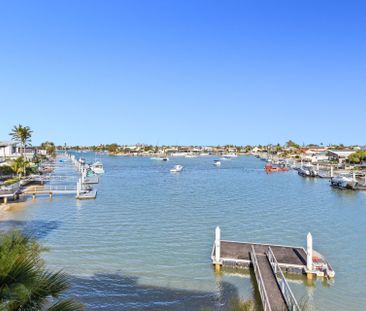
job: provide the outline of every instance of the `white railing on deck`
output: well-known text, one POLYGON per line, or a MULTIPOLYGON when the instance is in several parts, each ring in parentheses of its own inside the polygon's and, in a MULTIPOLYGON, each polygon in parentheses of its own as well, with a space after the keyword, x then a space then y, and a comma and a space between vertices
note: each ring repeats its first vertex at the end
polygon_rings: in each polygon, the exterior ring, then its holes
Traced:
POLYGON ((268 295, 265 288, 264 282, 259 266, 257 259, 256 253, 253 245, 251 248, 252 260, 252 262, 257 281, 258 287, 262 302, 264 311, 272 311, 268 297, 268 295))
POLYGON ((271 248, 272 247, 269 247, 267 252, 267 256, 270 263, 273 271, 275 275, 281 291, 284 297, 289 310, 294 311, 299 311, 301 310, 293 293, 286 279, 285 278, 283 273, 275 257, 271 248))
POLYGON ((61 191, 59 192, 66 191, 75 191, 76 193, 76 187, 70 186, 50 186, 46 187, 40 186, 41 187, 34 186, 29 189, 25 190, 24 193, 27 193, 48 192, 61 191))

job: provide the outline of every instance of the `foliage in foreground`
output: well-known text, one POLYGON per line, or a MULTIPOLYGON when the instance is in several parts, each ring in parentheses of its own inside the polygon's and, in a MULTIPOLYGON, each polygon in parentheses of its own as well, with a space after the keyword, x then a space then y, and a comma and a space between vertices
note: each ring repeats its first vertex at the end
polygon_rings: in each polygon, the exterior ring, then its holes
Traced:
POLYGON ((45 265, 40 256, 42 249, 38 242, 32 238, 24 235, 17 231, 11 231, 0 236, 0 309, 9 311, 22 310, 74 311, 83 310, 82 306, 70 299, 60 299, 60 295, 69 288, 67 276, 61 272, 50 272, 46 270, 45 265))

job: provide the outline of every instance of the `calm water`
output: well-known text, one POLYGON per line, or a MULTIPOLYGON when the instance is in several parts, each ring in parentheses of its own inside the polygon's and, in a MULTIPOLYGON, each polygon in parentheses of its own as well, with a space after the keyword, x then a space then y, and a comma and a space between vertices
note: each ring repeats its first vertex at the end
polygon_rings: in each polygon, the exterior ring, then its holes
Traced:
MULTIPOLYGON (((222 168, 212 166, 213 157, 193 158, 173 158, 168 162, 154 161, 147 158, 104 157, 102 158, 106 172, 98 186, 98 200, 78 202, 72 197, 38 198, 35 202, 2 215, 1 226, 24 226, 26 230, 33 231, 50 250, 45 256, 50 269, 62 268, 72 276, 74 286, 70 294, 85 302, 87 309, 124 310, 147 308, 157 310, 165 309, 198 310, 202 306, 226 309, 228 297, 257 298, 250 275, 233 271, 216 276, 212 270, 210 258, 215 226, 221 225, 223 239, 263 242, 305 246, 307 232, 311 231, 314 238, 314 248, 326 256, 336 271, 336 280, 326 283, 316 280, 310 287, 302 277, 290 281, 290 285, 298 298, 304 300, 316 310, 364 310, 366 305, 366 290, 364 286, 366 278, 366 193, 332 190, 327 180, 301 178, 295 172, 267 174, 262 171, 264 163, 253 157, 242 157, 222 162, 222 168), (169 169, 177 163, 186 166, 181 174, 170 174, 169 169)), ((56 174, 76 174, 69 163, 57 169, 56 174)), ((94 154, 82 154, 88 158, 94 160, 94 154)))

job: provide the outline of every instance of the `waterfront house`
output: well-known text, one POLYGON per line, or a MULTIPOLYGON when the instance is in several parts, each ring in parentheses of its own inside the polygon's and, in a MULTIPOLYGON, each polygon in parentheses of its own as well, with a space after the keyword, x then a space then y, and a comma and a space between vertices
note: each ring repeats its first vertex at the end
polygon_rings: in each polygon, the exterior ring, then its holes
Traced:
POLYGON ((13 141, 0 141, 0 162, 4 162, 7 159, 11 159, 15 157, 16 157, 17 151, 17 143, 13 141))
POLYGON ((351 154, 355 152, 356 151, 350 150, 329 150, 328 152, 328 156, 329 160, 333 161, 337 161, 338 163, 342 163, 346 161, 351 154))
POLYGON ((312 149, 305 149, 301 155, 301 159, 304 161, 314 162, 318 162, 327 161, 329 157, 328 158, 328 153, 327 149, 316 148, 312 149))

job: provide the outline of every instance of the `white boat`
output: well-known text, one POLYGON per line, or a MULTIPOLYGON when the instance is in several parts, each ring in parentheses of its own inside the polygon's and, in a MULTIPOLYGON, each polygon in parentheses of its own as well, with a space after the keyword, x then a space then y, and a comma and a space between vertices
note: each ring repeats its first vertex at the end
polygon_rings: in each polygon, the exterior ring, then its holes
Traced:
POLYGON ((221 161, 219 160, 214 160, 213 166, 214 165, 218 167, 221 166, 221 161))
POLYGON ((298 173, 300 176, 309 177, 316 177, 318 174, 319 173, 315 170, 313 165, 311 164, 304 164, 298 169, 298 173))
POLYGON ((153 160, 164 161, 169 161, 169 158, 167 157, 152 157, 149 159, 153 160))
POLYGON ((181 165, 175 165, 171 170, 170 168, 170 172, 181 172, 182 171, 184 167, 181 165))
POLYGON ((354 183, 355 185, 355 181, 353 178, 350 174, 341 174, 337 176, 336 176, 331 179, 331 186, 342 189, 353 189, 354 183))
POLYGON ((209 153, 200 153, 200 156, 209 156, 209 153))
POLYGON ((96 174, 104 174, 105 171, 104 170, 103 164, 99 161, 94 162, 91 166, 91 170, 96 174))
POLYGON ((79 158, 78 162, 83 165, 84 164, 86 163, 85 159, 83 158, 79 158))
POLYGON ((223 157, 230 158, 234 158, 238 157, 238 155, 234 153, 229 153, 231 154, 224 154, 223 157))
POLYGON ((197 155, 189 154, 191 155, 186 155, 185 158, 197 158, 197 155))

